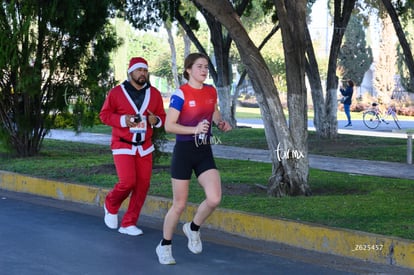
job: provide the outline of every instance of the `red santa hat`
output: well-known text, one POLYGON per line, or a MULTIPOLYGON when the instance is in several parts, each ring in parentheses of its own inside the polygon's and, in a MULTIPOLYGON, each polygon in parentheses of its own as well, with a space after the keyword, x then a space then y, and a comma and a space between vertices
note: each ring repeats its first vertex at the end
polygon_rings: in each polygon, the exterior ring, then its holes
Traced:
POLYGON ((140 57, 134 57, 130 59, 128 70, 128 73, 130 73, 136 69, 141 68, 148 69, 148 65, 147 61, 144 58, 140 57))

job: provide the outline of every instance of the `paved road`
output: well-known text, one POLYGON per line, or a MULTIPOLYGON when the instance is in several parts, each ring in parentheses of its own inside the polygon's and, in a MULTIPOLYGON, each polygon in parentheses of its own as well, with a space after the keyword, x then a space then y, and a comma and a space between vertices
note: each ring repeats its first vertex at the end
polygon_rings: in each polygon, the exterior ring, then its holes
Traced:
POLYGON ((0 189, 0 274, 19 275, 112 274, 200 274, 227 274, 339 274, 410 274, 409 270, 388 266, 370 264, 363 261, 349 259, 302 250, 281 245, 245 239, 209 230, 203 230, 204 250, 201 255, 193 255, 186 249, 186 238, 180 233, 175 236, 173 251, 178 265, 172 266, 159 265, 154 249, 161 237, 161 221, 141 216, 140 225, 144 232, 143 236, 133 237, 120 234, 105 227, 102 217, 103 211, 97 207, 9 192, 0 189))

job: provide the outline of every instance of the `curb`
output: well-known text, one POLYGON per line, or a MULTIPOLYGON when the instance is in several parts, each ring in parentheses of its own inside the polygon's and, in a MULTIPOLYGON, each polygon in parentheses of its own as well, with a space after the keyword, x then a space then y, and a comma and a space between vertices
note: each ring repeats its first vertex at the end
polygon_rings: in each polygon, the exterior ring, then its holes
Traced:
MULTIPOLYGON (((238 211, 232 211, 224 209, 217 209, 206 222, 206 227, 248 238, 281 243, 304 249, 362 260, 375 263, 414 269, 414 241, 353 230, 333 228, 309 223, 301 223, 288 220, 271 218, 238 211)), ((63 200, 102 206, 105 197, 109 189, 91 186, 60 182, 40 178, 36 178, 0 170, 0 189, 43 196, 63 200)), ((148 195, 141 214, 163 219, 171 204, 172 200, 148 195)), ((196 210, 197 205, 189 203, 181 218, 181 222, 191 219, 196 210)), ((122 210, 126 210, 127 200, 122 206, 122 210)))

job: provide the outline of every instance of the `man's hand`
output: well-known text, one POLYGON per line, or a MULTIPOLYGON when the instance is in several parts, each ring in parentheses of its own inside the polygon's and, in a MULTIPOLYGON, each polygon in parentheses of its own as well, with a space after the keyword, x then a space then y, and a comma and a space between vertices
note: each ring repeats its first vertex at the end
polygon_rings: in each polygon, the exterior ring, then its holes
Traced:
POLYGON ((135 115, 126 115, 125 118, 126 123, 127 127, 132 128, 130 127, 135 127, 139 124, 135 122, 135 115))
POLYGON ((148 119, 148 121, 152 127, 153 126, 156 125, 158 122, 158 117, 155 115, 149 110, 147 110, 149 114, 148 119))

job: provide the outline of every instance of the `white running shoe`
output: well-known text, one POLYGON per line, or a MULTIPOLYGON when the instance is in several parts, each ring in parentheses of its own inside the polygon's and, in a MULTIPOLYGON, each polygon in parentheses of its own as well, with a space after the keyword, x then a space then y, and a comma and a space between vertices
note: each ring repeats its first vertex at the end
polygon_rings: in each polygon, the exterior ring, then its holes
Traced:
POLYGON ((184 233, 188 239, 188 248, 192 253, 197 254, 198 254, 202 252, 202 243, 200 237, 200 232, 198 231, 192 231, 190 225, 190 223, 185 223, 183 226, 183 231, 184 233))
POLYGON ((133 225, 126 227, 120 227, 118 231, 120 233, 129 235, 134 236, 138 236, 143 234, 143 231, 137 227, 133 225))
POLYGON ((106 208, 105 203, 104 204, 104 210, 105 212, 104 221, 107 227, 109 227, 111 229, 116 229, 118 226, 118 215, 116 214, 110 214, 106 208))
POLYGON ((156 248, 156 252, 160 264, 168 265, 172 265, 176 264, 176 262, 172 255, 172 245, 166 245, 162 246, 160 241, 160 243, 156 248))

